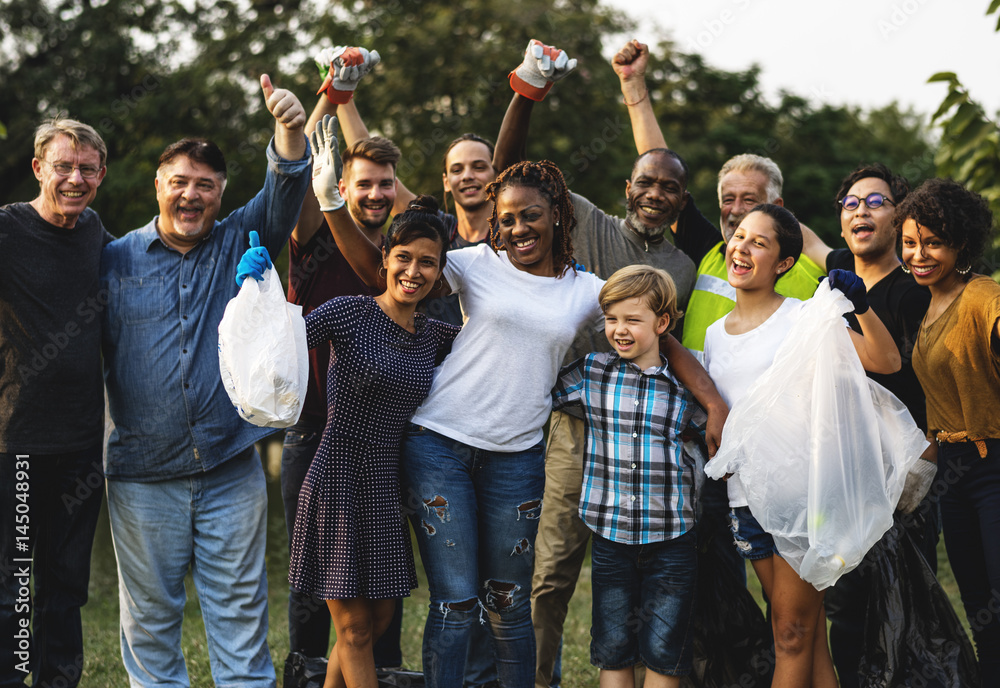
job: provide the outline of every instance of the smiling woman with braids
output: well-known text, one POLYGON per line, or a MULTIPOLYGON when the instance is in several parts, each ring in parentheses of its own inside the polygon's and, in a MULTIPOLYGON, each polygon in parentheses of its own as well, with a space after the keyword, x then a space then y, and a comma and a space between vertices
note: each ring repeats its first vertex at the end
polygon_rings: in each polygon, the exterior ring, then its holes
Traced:
MULTIPOLYGON (((535 640, 529 611, 533 550, 544 483, 543 426, 551 410, 551 391, 563 359, 579 330, 604 327, 598 297, 603 281, 574 267, 571 236, 575 223, 572 203, 561 172, 552 162, 523 162, 506 170, 487 189, 494 206, 489 247, 483 244, 449 252, 441 293, 457 293, 466 322, 449 355, 436 372, 431 391, 414 415, 402 447, 401 472, 405 507, 410 510, 430 588, 430 610, 423 638, 423 667, 429 687, 461 687, 471 624, 488 617, 501 682, 508 688, 531 688, 535 681, 535 640)), ((379 250, 356 228, 339 197, 335 171, 336 121, 328 117, 314 135, 314 189, 339 247, 360 277, 374 287, 383 288, 379 250)))

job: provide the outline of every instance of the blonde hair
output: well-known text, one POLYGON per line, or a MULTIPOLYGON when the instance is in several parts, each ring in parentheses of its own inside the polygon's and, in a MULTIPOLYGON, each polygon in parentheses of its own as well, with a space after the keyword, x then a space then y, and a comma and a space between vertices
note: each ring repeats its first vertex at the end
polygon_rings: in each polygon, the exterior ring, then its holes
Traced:
POLYGON ((60 135, 65 135, 72 141, 74 149, 79 150, 81 146, 88 146, 98 151, 101 167, 105 167, 107 155, 107 147, 99 133, 90 126, 75 120, 62 117, 56 117, 44 121, 35 129, 34 148, 34 157, 44 161, 46 148, 53 139, 60 135))
POLYGON ((669 324, 664 334, 669 333, 684 313, 677 306, 677 289, 671 276, 664 270, 644 265, 633 265, 618 270, 606 281, 599 294, 599 303, 604 312, 614 304, 632 298, 644 298, 647 305, 657 316, 668 315, 669 324))

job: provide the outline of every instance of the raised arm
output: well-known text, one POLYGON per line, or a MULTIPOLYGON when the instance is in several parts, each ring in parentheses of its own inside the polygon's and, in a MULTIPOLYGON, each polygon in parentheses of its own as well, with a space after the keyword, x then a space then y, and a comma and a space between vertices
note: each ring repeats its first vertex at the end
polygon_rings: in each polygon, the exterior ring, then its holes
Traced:
POLYGON ((286 89, 275 89, 268 75, 264 74, 259 77, 266 106, 275 120, 275 150, 280 157, 289 161, 300 161, 306 154, 307 144, 304 132, 306 117, 303 107, 297 97, 286 89))
MULTIPOLYGON (((316 234, 324 221, 315 194, 310 186, 306 193, 299 216, 298 220, 292 232, 292 238, 298 245, 303 246, 316 234)), ((305 135, 311 137, 319 121, 325 116, 335 113, 337 109, 337 105, 330 102, 326 96, 321 95, 305 126, 305 135)))
POLYGON ((852 342, 865 370, 871 372, 885 374, 895 373, 901 369, 901 357, 895 342, 883 323, 869 307, 866 290, 863 280, 855 274, 845 270, 834 269, 829 273, 829 287, 839 289, 852 302, 858 322, 862 330, 861 334, 850 331, 852 342))
MULTIPOLYGON (((351 100, 357 84, 380 60, 377 50, 370 52, 363 48, 341 46, 321 51, 314 59, 324 81, 318 93, 320 97, 305 126, 305 135, 311 137, 317 125, 325 116, 340 115, 340 122, 348 145, 360 138, 366 138, 368 134, 351 100)), ((307 243, 322 226, 323 217, 311 187, 306 193, 298 221, 292 233, 293 240, 300 245, 307 243)))
POLYGON ((832 249, 812 230, 802 223, 800 223, 803 237, 803 244, 802 253, 826 271, 826 260, 832 249))
POLYGON ((526 149, 530 122, 534 101, 515 92, 512 98, 504 117, 496 141, 493 162, 493 168, 498 174, 510 166, 527 159, 526 149))
POLYGON ((674 336, 668 335, 661 339, 660 350, 666 355, 672 371, 679 381, 690 391, 701 406, 706 410, 708 417, 706 428, 706 441, 709 457, 713 457, 721 444, 722 432, 729 410, 706 370, 688 350, 674 336))
POLYGON ((318 205, 331 229, 332 234, 338 247, 357 275, 370 287, 382 291, 385 287, 385 281, 378 272, 382 262, 382 254, 379 248, 358 228, 346 207, 339 191, 339 175, 338 171, 339 143, 336 135, 337 119, 326 114, 317 125, 310 138, 314 154, 312 186, 318 205))
MULTIPOLYGON (((363 48, 351 48, 339 47, 321 53, 316 60, 322 75, 324 62, 333 62, 321 88, 337 105, 336 110, 325 114, 335 114, 339 121, 345 144, 349 147, 361 140, 370 137, 370 133, 352 99, 358 81, 381 60, 377 51, 370 52, 363 48), (357 71, 337 69, 338 63, 347 60, 357 71)), ((395 202, 391 211, 393 215, 403 212, 409 204, 416 196, 397 178, 395 202)))
POLYGON ((531 114, 534 102, 543 100, 553 83, 569 74, 576 67, 577 61, 569 58, 565 51, 544 44, 533 38, 527 46, 522 63, 509 76, 511 86, 515 93, 505 114, 497 139, 493 161, 493 167, 498 174, 510 166, 527 159, 526 147, 531 114))
MULTIPOLYGON (((371 136, 353 100, 351 102, 341 105, 337 109, 337 115, 346 145, 351 147, 355 142, 371 136)), ((416 195, 406 187, 404 183, 397 178, 396 183, 396 195, 391 214, 395 215, 405 211, 411 201, 415 199, 416 195)))
MULTIPOLYGON (((320 209, 329 225, 336 244, 355 272, 369 287, 380 292, 386 290, 385 271, 380 272, 383 256, 382 252, 358 227, 348 211, 339 192, 337 123, 336 118, 326 115, 317 126, 310 139, 314 150, 313 181, 312 185, 320 209)), ((432 291, 427 297, 435 297, 450 293, 450 286, 442 279, 442 286, 432 291)))
POLYGON ((666 142, 654 113, 645 79, 645 73, 649 59, 649 50, 647 45, 633 39, 624 45, 615 55, 612 60, 612 66, 620 81, 624 102, 628 109, 637 151, 639 155, 656 148, 667 148, 666 142))

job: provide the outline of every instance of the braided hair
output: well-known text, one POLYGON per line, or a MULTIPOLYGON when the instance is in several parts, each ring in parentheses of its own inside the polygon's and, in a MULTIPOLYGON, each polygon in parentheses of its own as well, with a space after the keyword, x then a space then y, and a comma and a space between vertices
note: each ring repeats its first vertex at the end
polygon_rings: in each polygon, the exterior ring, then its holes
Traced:
POLYGON ((576 224, 571 197, 560 169, 551 161, 543 160, 536 162, 524 161, 510 166, 499 175, 487 188, 488 197, 493 203, 489 239, 494 251, 505 250, 500 238, 496 200, 502 191, 509 186, 523 186, 533 188, 540 192, 558 212, 559 222, 553 228, 553 265, 559 278, 570 268, 575 269, 571 235, 576 224))

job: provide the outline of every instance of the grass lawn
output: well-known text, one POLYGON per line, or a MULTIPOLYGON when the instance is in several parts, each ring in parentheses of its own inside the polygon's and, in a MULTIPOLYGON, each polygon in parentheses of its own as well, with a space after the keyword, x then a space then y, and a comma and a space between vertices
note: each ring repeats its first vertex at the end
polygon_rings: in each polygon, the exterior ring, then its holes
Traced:
MULTIPOLYGON (((117 573, 105 505, 95 541, 91 573, 89 602, 83 611, 86 662, 81 686, 128 686, 128 678, 121 661, 118 615, 117 573)), ((280 685, 283 666, 288 650, 287 615, 287 544, 279 486, 276 479, 269 479, 268 543, 267 564, 269 587, 269 642, 280 685)), ((598 672, 589 662, 590 620, 590 566, 588 557, 567 617, 563 654, 563 687, 568 688, 597 688, 598 672)), ((183 627, 183 647, 192 687, 212 686, 204 628, 190 576, 187 582, 188 596, 183 627)), ((420 642, 428 601, 428 594, 422 568, 418 562, 419 588, 406 600, 402 636, 404 663, 411 669, 420 669, 420 642)), ((965 618, 943 546, 939 543, 939 579, 965 623, 965 618)), ((751 570, 748 575, 751 590, 760 601, 759 585, 751 570)))

